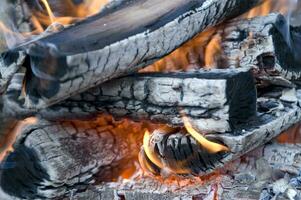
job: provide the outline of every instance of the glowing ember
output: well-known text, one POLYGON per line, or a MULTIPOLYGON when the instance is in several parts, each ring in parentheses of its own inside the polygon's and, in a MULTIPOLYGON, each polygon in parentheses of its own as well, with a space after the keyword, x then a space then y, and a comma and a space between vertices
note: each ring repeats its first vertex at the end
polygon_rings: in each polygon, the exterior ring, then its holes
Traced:
POLYGON ((183 119, 183 120, 185 127, 190 135, 204 147, 208 152, 212 153, 216 153, 225 151, 229 151, 229 150, 226 146, 216 143, 212 142, 208 140, 201 134, 194 129, 189 121, 189 119, 188 118, 184 116, 183 119))

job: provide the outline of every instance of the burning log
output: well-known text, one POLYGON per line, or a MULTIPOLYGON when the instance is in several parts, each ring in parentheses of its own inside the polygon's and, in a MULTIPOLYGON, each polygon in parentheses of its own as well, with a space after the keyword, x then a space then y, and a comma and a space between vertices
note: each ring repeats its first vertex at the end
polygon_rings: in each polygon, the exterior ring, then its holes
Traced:
POLYGON ((149 165, 156 166, 150 170, 153 171, 159 171, 166 168, 177 174, 193 174, 198 176, 210 173, 218 168, 224 167, 225 163, 235 159, 259 146, 264 144, 280 134, 291 126, 300 121, 301 117, 300 108, 298 101, 289 103, 288 102, 274 99, 267 99, 261 98, 258 102, 258 118, 251 121, 240 129, 236 129, 234 133, 228 132, 220 134, 207 134, 205 137, 211 141, 215 141, 224 145, 229 148, 228 152, 217 150, 218 149, 209 151, 212 147, 202 144, 195 135, 188 129, 189 134, 185 131, 172 132, 171 134, 160 130, 153 133, 144 147, 145 155, 143 151, 142 154, 147 156, 149 165))
POLYGON ((21 45, 14 50, 26 51, 29 57, 30 62, 25 63, 27 70, 25 107, 41 109, 57 102, 84 91, 96 85, 113 78, 136 71, 169 53, 199 32, 226 19, 240 14, 257 4, 261 0, 212 0, 184 1, 180 0, 172 1, 142 1, 138 0, 125 3, 111 9, 107 9, 99 14, 67 28, 61 31, 21 45))
POLYGON ((245 20, 234 20, 224 25, 217 33, 222 37, 221 44, 223 51, 224 57, 227 61, 229 65, 240 67, 254 67, 260 70, 265 71, 267 75, 280 75, 288 79, 293 80, 300 78, 301 74, 300 65, 301 65, 299 53, 300 51, 300 36, 301 32, 299 27, 290 27, 285 18, 279 14, 272 14, 262 17, 257 17, 245 20))
MULTIPOLYGON (((41 117, 52 120, 65 119, 89 119, 103 113, 112 114, 115 118, 129 117, 137 121, 146 120, 151 120, 158 123, 167 123, 173 126, 183 126, 183 122, 182 118, 184 114, 191 119, 194 126, 199 130, 205 132, 223 132, 230 131, 240 126, 248 121, 256 115, 256 89, 251 71, 243 70, 229 69, 227 70, 215 70, 207 71, 201 70, 193 72, 181 73, 155 73, 139 74, 133 75, 107 82, 88 91, 70 98, 49 108, 43 109, 38 113, 41 117)), ((22 88, 22 76, 16 76, 7 92, 4 109, 12 117, 16 117, 29 116, 33 114, 22 108, 22 102, 19 103, 15 101, 18 97, 22 88)))
MULTIPOLYGON (((35 124, 25 128, 14 147, 15 151, 9 155, 5 162, 10 167, 2 169, 1 176, 1 188, 7 193, 18 198, 33 199, 40 197, 44 197, 51 198, 65 195, 73 190, 80 190, 84 189, 95 181, 94 176, 102 167, 109 166, 116 166, 123 160, 129 159, 137 154, 140 148, 141 134, 127 133, 123 133, 120 129, 109 124, 110 120, 101 119, 89 122, 55 122, 39 121, 35 124), (138 142, 130 144, 129 140, 138 142)), ((128 127, 134 127, 130 123, 128 127)))

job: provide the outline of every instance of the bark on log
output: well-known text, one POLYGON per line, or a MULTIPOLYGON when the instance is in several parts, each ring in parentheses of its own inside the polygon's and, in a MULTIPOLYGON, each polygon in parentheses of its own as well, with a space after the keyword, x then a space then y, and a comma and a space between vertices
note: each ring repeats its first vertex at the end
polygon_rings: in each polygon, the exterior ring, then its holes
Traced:
POLYGON ((224 55, 223 57, 228 61, 228 65, 232 66, 250 67, 254 67, 271 75, 280 75, 288 79, 293 80, 300 78, 301 74, 301 65, 299 53, 301 44, 300 39, 301 32, 299 27, 289 27, 289 26, 285 18, 279 14, 272 14, 262 17, 257 17, 247 20, 234 20, 224 25, 219 29, 218 33, 222 39, 222 47, 224 55))
MULTIPOLYGON (((2 169, 1 174, 1 188, 7 193, 22 199, 49 198, 63 196, 70 192, 83 189, 94 182, 94 175, 100 171, 101 167, 117 165, 122 159, 129 159, 133 156, 137 156, 137 151, 139 151, 143 134, 128 133, 129 135, 119 130, 118 125, 115 128, 102 118, 101 120, 88 122, 54 122, 40 121, 36 124, 26 127, 14 147, 15 151, 9 155, 4 164, 7 163, 10 167, 2 169), (130 143, 131 139, 138 143, 130 143)), ((130 129, 134 125, 129 125, 130 129)), ((144 130, 142 128, 137 130, 144 130)))
MULTIPOLYGON (((201 70, 193 72, 181 73, 168 73, 138 74, 107 82, 88 91, 70 98, 49 108, 43 109, 38 113, 41 117, 52 120, 65 119, 81 119, 94 117, 103 113, 112 114, 115 118, 129 117, 138 121, 147 120, 151 120, 158 123, 167 123, 173 126, 183 126, 182 114, 190 118, 197 129, 203 132, 223 132, 230 131, 239 127, 250 119, 256 116, 256 89, 251 71, 243 70, 215 70, 207 71, 201 70)), ((9 116, 14 117, 30 116, 30 111, 22 110, 22 103, 16 102, 22 87, 22 76, 16 76, 7 92, 4 102, 6 112, 9 116)))
POLYGON ((107 9, 101 13, 69 28, 41 39, 21 45, 17 50, 25 49, 31 60, 28 67, 26 86, 26 99, 25 106, 29 108, 43 108, 86 90, 109 79, 133 72, 160 58, 169 53, 199 32, 226 19, 242 13, 257 4, 260 0, 208 0, 186 1, 181 0, 171 1, 138 0, 127 4, 123 4, 113 9, 107 9))
MULTIPOLYGON (((296 98, 296 102, 287 103, 287 100, 283 101, 276 99, 263 99, 258 100, 258 118, 250 121, 245 126, 235 130, 232 133, 228 132, 221 134, 210 134, 206 135, 206 138, 212 141, 216 141, 225 145, 229 148, 229 152, 225 153, 210 153, 190 135, 181 132, 170 134, 160 131, 154 132, 150 140, 151 141, 149 146, 159 160, 161 166, 156 166, 161 168, 166 167, 175 173, 201 175, 207 174, 214 171, 218 168, 222 168, 227 163, 266 143, 293 125, 300 121, 301 117, 299 101, 296 98)), ((297 91, 298 98, 300 98, 301 91, 297 91)), ((156 168, 152 171, 159 171, 156 168)))

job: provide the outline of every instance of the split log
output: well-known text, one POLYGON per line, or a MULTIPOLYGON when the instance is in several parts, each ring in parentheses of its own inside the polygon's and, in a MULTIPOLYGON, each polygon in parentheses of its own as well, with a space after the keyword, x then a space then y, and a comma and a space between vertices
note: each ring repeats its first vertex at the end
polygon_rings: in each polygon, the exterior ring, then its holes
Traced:
POLYGON ((290 80, 295 80, 301 77, 301 65, 299 53, 300 51, 300 36, 301 32, 299 27, 290 27, 283 15, 277 14, 272 14, 262 17, 257 17, 245 20, 234 20, 228 23, 226 23, 219 29, 218 33, 221 37, 221 46, 223 50, 223 57, 230 66, 254 67, 262 71, 265 71, 267 75, 280 75, 290 80))
MULTIPOLYGON (((117 118, 128 117, 137 121, 146 120, 151 120, 158 123, 167 123, 173 126, 183 126, 183 122, 182 118, 184 114, 191 119, 194 126, 199 130, 206 133, 213 132, 224 132, 233 130, 241 126, 252 118, 256 116, 256 89, 251 71, 230 69, 228 70, 215 70, 207 71, 201 70, 193 72, 181 73, 161 73, 139 74, 133 75, 107 82, 88 91, 70 98, 51 107, 42 110, 38 113, 41 117, 52 120, 65 119, 90 119, 103 113, 111 114, 117 118)), ((10 117, 16 117, 29 116, 35 114, 22 109, 22 102, 19 104, 16 100, 21 92, 22 84, 22 76, 15 76, 5 98, 4 109, 10 117)))
MULTIPOLYGON (((115 166, 124 159, 129 159, 134 156, 136 156, 139 151, 143 134, 135 134, 134 128, 131 133, 125 133, 116 123, 116 128, 109 124, 110 120, 100 119, 100 120, 88 122, 54 122, 40 121, 25 128, 14 146, 15 150, 8 157, 5 161, 8 167, 1 170, 1 188, 10 195, 23 199, 50 198, 62 196, 75 190, 80 190, 85 188, 94 182, 94 175, 100 171, 101 167, 110 166, 115 166), (137 140, 137 144, 132 142, 137 140)), ((134 125, 128 124, 128 128, 134 127, 134 125)), ((138 126, 137 130, 144 130, 138 126)))
POLYGON ((209 26, 213 26, 222 21, 240 14, 257 4, 261 0, 206 0, 188 1, 178 0, 174 1, 146 0, 124 2, 118 6, 111 9, 107 9, 99 14, 67 28, 61 31, 21 45, 14 50, 26 51, 30 59, 26 66, 28 69, 26 81, 26 95, 25 107, 40 109, 56 103, 76 94, 83 92, 89 88, 113 78, 133 72, 161 58, 209 26))
MULTIPOLYGON (((185 134, 187 131, 169 134, 161 131, 155 131, 151 136, 149 147, 158 159, 158 163, 151 163, 157 166, 151 170, 154 171, 160 171, 160 168, 167 168, 175 173, 186 174, 193 174, 198 176, 210 173, 214 171, 218 168, 222 168, 227 163, 266 143, 293 125, 299 122, 301 118, 299 100, 295 99, 295 102, 290 103, 276 99, 268 99, 260 98, 258 101, 258 118, 251 120, 243 128, 234 130, 234 133, 228 132, 220 134, 209 134, 205 136, 209 140, 224 144, 229 148, 229 152, 213 153, 208 152, 205 147, 200 144, 189 134, 185 134)), ((300 91, 298 91, 296 96, 300 97, 300 91)))

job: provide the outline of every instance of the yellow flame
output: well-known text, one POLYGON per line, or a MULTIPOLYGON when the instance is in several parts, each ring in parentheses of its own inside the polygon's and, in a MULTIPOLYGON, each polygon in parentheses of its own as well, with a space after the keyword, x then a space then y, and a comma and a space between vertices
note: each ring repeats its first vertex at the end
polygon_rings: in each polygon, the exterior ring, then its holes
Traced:
POLYGON ((144 135, 143 142, 143 147, 146 155, 150 160, 153 163, 160 168, 163 168, 163 165, 161 161, 157 156, 156 154, 149 146, 151 138, 150 132, 147 130, 146 130, 144 135))
POLYGON ((53 13, 47 0, 41 0, 44 5, 46 9, 51 22, 52 23, 56 22, 55 21, 55 17, 53 13))
POLYGON ((189 119, 185 116, 183 116, 183 120, 185 127, 190 135, 197 141, 207 150, 211 153, 216 153, 224 151, 229 151, 229 148, 223 145, 213 142, 212 142, 208 140, 201 134, 194 129, 189 121, 189 119))

